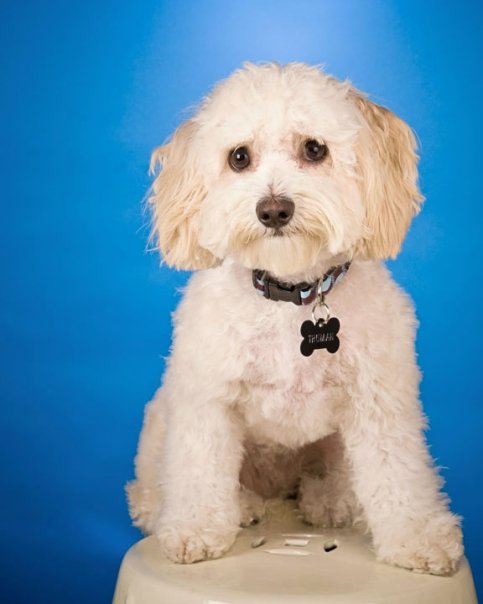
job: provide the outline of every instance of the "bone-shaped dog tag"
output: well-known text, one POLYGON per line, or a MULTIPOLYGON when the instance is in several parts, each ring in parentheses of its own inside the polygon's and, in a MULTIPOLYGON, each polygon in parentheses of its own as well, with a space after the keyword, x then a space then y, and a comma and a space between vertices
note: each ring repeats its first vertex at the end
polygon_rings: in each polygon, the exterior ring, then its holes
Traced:
POLYGON ((315 349, 327 349, 327 352, 334 353, 338 350, 340 343, 337 334, 340 328, 340 323, 337 318, 333 317, 327 321, 320 319, 315 323, 309 320, 303 322, 301 329, 301 334, 304 338, 300 347, 301 353, 305 356, 310 356, 315 349))

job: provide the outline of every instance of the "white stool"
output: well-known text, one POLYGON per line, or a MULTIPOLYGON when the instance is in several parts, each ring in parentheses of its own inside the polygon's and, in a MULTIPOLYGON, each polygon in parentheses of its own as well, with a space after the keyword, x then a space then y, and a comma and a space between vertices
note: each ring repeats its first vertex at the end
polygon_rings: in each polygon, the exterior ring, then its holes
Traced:
POLYGON ((414 573, 377 562, 371 550, 369 538, 348 529, 324 530, 307 527, 295 519, 292 508, 285 506, 285 513, 272 515, 269 522, 241 531, 234 546, 223 558, 190 565, 175 564, 165 558, 155 538, 151 536, 135 544, 126 554, 120 569, 113 604, 326 604, 477 604, 471 571, 466 558, 462 561, 457 573, 451 577, 440 577, 414 573), (306 546, 286 546, 284 533, 295 533, 304 538, 304 534, 311 535, 306 546), (309 555, 286 555, 266 553, 267 549, 295 550, 309 555), (334 539, 339 547, 328 552, 324 551, 324 545, 334 539), (266 543, 254 549, 251 544, 261 536, 266 536, 266 543))

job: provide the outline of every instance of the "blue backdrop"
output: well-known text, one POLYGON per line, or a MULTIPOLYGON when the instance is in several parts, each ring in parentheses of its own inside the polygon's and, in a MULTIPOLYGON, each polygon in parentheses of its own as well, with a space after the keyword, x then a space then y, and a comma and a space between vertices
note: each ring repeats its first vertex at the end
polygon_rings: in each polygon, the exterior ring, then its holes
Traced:
POLYGON ((412 125, 421 140, 421 183, 428 202, 415 222, 399 259, 390 268, 415 299, 421 324, 417 346, 424 375, 422 395, 431 426, 429 437, 433 455, 443 467, 454 509, 464 517, 467 553, 480 586, 483 571, 481 403, 481 261, 482 179, 481 175, 482 3, 405 0, 187 1, 131 1, 47 2, 2 2, 0 6, 1 79, 1 199, 0 376, 2 458, 0 600, 6 603, 109 603, 122 554, 140 535, 130 526, 122 487, 130 476, 144 405, 158 384, 170 343, 170 313, 179 299, 176 290, 188 277, 159 266, 157 255, 146 253, 147 220, 140 203, 148 184, 147 165, 149 154, 184 117, 183 109, 195 103, 218 80, 246 60, 301 61, 326 64, 328 71, 373 94, 373 99, 392 108, 412 125))

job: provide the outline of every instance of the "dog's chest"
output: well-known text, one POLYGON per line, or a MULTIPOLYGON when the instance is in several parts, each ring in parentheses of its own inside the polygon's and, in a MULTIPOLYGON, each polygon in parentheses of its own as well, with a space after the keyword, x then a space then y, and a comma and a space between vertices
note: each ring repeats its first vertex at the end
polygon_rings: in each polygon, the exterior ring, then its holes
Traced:
POLYGON ((342 395, 337 374, 337 359, 325 350, 315 351, 311 358, 304 357, 300 351, 300 321, 296 319, 291 321, 267 321, 262 329, 254 333, 247 345, 247 358, 246 377, 243 381, 244 401, 239 405, 249 431, 256 440, 278 442, 287 446, 296 447, 324 436, 336 430, 336 410, 342 395))

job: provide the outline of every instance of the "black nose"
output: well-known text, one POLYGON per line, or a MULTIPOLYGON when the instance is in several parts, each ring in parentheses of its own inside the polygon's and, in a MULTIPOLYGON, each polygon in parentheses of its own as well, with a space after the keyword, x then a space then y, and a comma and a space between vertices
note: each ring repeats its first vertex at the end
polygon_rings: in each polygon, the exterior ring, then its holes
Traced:
POLYGON ((293 216, 295 208, 294 202, 289 198, 281 196, 272 196, 270 197, 266 197, 259 201, 256 208, 257 217, 264 226, 278 229, 288 224, 293 216))

